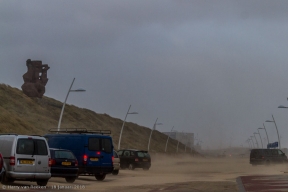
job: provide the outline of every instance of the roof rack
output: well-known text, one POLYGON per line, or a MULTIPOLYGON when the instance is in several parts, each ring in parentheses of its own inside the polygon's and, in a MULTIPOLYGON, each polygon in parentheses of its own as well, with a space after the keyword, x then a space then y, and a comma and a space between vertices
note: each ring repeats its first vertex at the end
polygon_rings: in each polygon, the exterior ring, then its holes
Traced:
POLYGON ((85 133, 98 134, 111 134, 111 130, 88 130, 85 128, 61 128, 61 130, 58 130, 58 128, 52 128, 48 131, 50 132, 65 133, 78 133, 82 134, 80 133, 87 134, 85 133))

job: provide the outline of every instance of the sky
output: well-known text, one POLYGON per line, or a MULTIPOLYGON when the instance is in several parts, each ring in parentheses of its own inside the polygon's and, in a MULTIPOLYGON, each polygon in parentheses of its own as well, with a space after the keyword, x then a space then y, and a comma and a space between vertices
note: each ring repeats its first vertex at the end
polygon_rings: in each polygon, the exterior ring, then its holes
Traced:
MULTIPOLYGON (((22 75, 27 72, 26 59, 39 60, 50 66, 45 96, 64 102, 65 98, 73 79, 75 79, 72 89, 82 88, 87 91, 82 93, 70 92, 67 103, 124 120, 125 116, 130 105, 130 112, 138 112, 138 115, 128 115, 127 121, 151 128, 157 119, 162 124, 155 128, 160 131, 170 131, 173 126, 176 131, 195 133, 196 143, 200 141, 203 149, 223 148, 229 146, 241 146, 248 147, 247 139, 267 120, 272 120, 273 113, 280 135, 281 147, 288 148, 288 109, 278 109, 279 104, 288 106, 288 64, 288 29, 287 16, 288 1, 248 0, 156 0, 135 1, 131 0, 28 0, 23 1, 11 0, 0 0, 0 82, 21 89, 23 82, 22 75)), ((271 143, 278 140, 274 123, 264 123, 271 143)), ((267 140, 264 130, 259 130, 265 144, 267 140)), ((256 135, 260 146, 260 137, 256 135)))

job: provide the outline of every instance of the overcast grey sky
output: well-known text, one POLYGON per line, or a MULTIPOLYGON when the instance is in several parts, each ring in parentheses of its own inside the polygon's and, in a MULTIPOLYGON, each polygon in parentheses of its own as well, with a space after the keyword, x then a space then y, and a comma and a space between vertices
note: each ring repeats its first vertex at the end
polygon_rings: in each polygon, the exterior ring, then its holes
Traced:
MULTIPOLYGON (((152 128, 157 116, 163 125, 156 127, 161 131, 170 131, 173 125, 179 131, 194 132, 203 143, 204 148, 247 145, 246 140, 273 114, 281 135, 282 147, 288 147, 288 110, 276 108, 279 104, 288 105, 288 64, 288 25, 287 20, 288 1, 246 0, 197 0, 145 0, 140 1, 130 0, 78 0, 28 0, 22 1, 0 0, 0 48, 1 68, 0 83, 4 83, 20 89, 23 82, 22 75, 27 71, 25 62, 29 58, 33 60, 41 60, 50 66, 45 95, 63 102, 74 76, 76 78, 73 88, 83 88, 88 91, 84 93, 70 93, 68 103, 100 113, 106 113, 117 118, 123 119, 131 103, 131 111, 138 111, 139 115, 129 115, 127 121, 152 128)), ((270 141, 277 141, 276 129, 272 123, 265 123, 270 141)), ((262 137, 266 137, 265 132, 260 129, 262 137)))

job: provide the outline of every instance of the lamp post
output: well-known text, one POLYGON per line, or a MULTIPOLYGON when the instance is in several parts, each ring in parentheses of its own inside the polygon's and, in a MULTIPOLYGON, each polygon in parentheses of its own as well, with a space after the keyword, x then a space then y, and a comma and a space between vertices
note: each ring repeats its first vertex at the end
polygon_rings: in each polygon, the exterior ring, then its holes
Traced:
MULTIPOLYGON (((165 152, 166 154, 168 142, 170 135, 169 133, 168 135, 165 148, 165 152)), ((170 133, 172 133, 172 131, 174 127, 175 126, 173 126, 170 133)))
POLYGON ((266 133, 268 143, 269 145, 269 139, 266 128, 265 127, 264 122, 263 125, 264 128, 261 128, 261 127, 257 129, 264 129, 266 133))
POLYGON ((255 148, 254 142, 252 138, 253 138, 253 136, 249 136, 251 137, 252 145, 253 143, 253 148, 255 148))
POLYGON ((273 121, 271 120, 267 120, 264 122, 274 122, 276 129, 277 132, 279 145, 278 148, 281 149, 280 139, 278 129, 276 123, 276 122, 273 115, 272 114, 273 121))
POLYGON ((185 152, 186 154, 187 141, 187 134, 186 132, 184 137, 185 139, 184 138, 185 145, 185 152))
POLYGON ((157 130, 156 129, 156 125, 162 125, 162 123, 157 123, 158 118, 157 118, 153 126, 153 129, 151 129, 151 131, 148 143, 148 151, 149 153, 150 146, 150 142, 153 130, 157 130))
POLYGON ((129 112, 131 107, 131 105, 130 105, 124 119, 120 133, 118 144, 118 150, 120 150, 120 146, 121 142, 122 134, 124 127, 125 121, 126 123, 126 119, 128 115, 129 114, 139 114, 136 112, 129 112))
POLYGON ((256 141, 257 148, 259 148, 258 142, 255 135, 257 133, 254 132, 253 134, 256 141))
POLYGON ((250 144, 250 139, 247 139, 246 141, 248 144, 249 148, 252 148, 250 144))
MULTIPOLYGON (((179 142, 180 139, 176 139, 178 140, 176 151, 178 154, 178 148, 179 144, 180 140, 179 142)), ((183 135, 183 130, 182 133, 183 135)), ((198 143, 199 143, 199 142, 198 141, 198 143)))
POLYGON ((258 132, 259 133, 255 133, 254 131, 254 135, 257 134, 259 135, 262 147, 263 149, 263 144, 261 136, 258 129, 257 128, 258 132))
POLYGON ((81 89, 71 90, 73 84, 75 80, 75 78, 74 78, 71 84, 67 94, 64 102, 62 108, 58 124, 58 128, 57 131, 61 130, 60 129, 60 128, 62 117, 64 110, 67 99, 70 92, 84 92, 87 90, 81 89))

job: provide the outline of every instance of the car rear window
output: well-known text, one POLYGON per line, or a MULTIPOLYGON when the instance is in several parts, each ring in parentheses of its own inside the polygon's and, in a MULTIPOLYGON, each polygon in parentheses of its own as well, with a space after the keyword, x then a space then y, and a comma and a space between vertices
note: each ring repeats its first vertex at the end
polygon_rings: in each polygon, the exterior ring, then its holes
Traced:
POLYGON ((17 154, 32 155, 48 155, 48 153, 47 146, 44 140, 34 139, 30 139, 26 138, 28 139, 18 139, 16 152, 17 154))
POLYGON ((55 158, 62 159, 75 159, 75 157, 72 152, 68 151, 64 151, 60 150, 59 151, 55 151, 55 155, 54 153, 55 158))
POLYGON ((137 151, 137 156, 139 157, 143 157, 144 158, 145 157, 150 158, 150 155, 148 153, 139 151, 138 153, 137 151))
POLYGON ((112 144, 110 139, 106 138, 89 138, 88 143, 88 149, 91 151, 99 151, 99 150, 103 151, 107 153, 112 153, 112 144))

